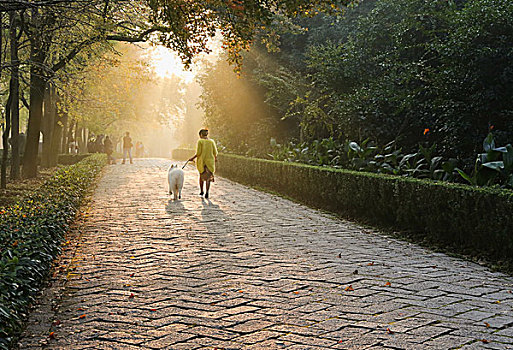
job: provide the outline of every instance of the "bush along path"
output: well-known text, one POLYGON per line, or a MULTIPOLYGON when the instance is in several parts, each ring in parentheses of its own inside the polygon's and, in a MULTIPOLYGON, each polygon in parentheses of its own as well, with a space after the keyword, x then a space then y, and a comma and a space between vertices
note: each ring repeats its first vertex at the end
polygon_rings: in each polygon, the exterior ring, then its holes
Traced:
MULTIPOLYGON (((170 161, 158 159, 137 159, 133 165, 115 165, 107 167, 83 216, 61 255, 60 266, 47 293, 31 316, 25 337, 20 340, 20 349, 68 349, 184 349, 264 350, 375 349, 511 349, 513 345, 513 278, 472 263, 450 257, 381 235, 350 222, 342 221, 297 203, 217 177, 208 200, 198 196, 197 171, 193 165, 186 167, 182 200, 173 201, 167 192, 166 176, 170 161)), ((219 168, 227 166, 224 158, 219 160, 219 168)))
POLYGON ((23 323, 29 307, 37 294, 51 267, 54 258, 59 254, 63 237, 69 228, 88 190, 100 172, 105 162, 105 157, 101 155, 93 155, 78 163, 58 170, 55 175, 44 183, 39 190, 28 196, 17 204, 0 212, 0 349, 7 349, 12 345, 23 328, 23 323))

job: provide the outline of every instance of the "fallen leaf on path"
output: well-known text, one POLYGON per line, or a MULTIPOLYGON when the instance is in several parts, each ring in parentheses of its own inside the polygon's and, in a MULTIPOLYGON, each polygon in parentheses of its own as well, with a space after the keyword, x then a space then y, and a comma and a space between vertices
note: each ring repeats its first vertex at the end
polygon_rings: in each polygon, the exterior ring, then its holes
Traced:
POLYGON ((339 344, 344 342, 343 341, 341 338, 338 342, 339 344))
POLYGON ((135 297, 136 296, 132 293, 131 293, 128 298, 131 299, 135 297))
POLYGON ((84 311, 84 308, 80 307, 76 310, 79 311, 84 311))
POLYGON ((490 342, 486 339, 481 339, 481 342, 485 343, 485 344, 490 342))
POLYGON ((485 325, 488 329, 490 326, 490 324, 486 322, 484 322, 485 325))
POLYGON ((374 262, 371 262, 366 265, 368 266, 373 266, 374 264, 374 262))
POLYGON ((242 293, 243 293, 243 290, 240 290, 237 292, 242 293))
POLYGON ((50 332, 49 335, 50 340, 51 339, 55 339, 56 337, 55 332, 50 332))
POLYGON ((292 293, 296 294, 299 294, 299 291, 295 291, 292 293))
POLYGON ((134 275, 136 274, 132 273, 128 276, 130 277, 134 277, 134 275))
POLYGON ((79 316, 79 319, 83 319, 87 316, 84 314, 83 314, 79 316))
POLYGON ((390 287, 391 286, 391 282, 387 281, 384 286, 389 286, 390 287))
POLYGON ((386 331, 388 334, 394 334, 394 330, 393 332, 390 328, 387 328, 386 331))
POLYGON ((353 289, 352 285, 350 285, 343 290, 348 291, 354 291, 354 287, 353 289))
POLYGON ((150 312, 155 312, 158 310, 154 309, 150 309, 150 312))
POLYGON ((497 304, 500 304, 501 302, 502 301, 498 300, 494 302, 497 304))

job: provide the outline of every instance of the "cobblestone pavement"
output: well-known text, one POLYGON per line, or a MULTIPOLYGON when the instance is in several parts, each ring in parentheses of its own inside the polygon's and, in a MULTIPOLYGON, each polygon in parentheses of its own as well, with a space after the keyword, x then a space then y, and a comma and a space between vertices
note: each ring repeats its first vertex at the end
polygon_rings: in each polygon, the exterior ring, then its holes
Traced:
POLYGON ((197 195, 197 175, 193 167, 187 168, 183 200, 174 202, 167 193, 166 174, 169 161, 161 159, 136 160, 134 165, 108 166, 77 234, 69 240, 54 277, 53 286, 46 291, 41 304, 34 312, 20 348, 77 349, 436 349, 513 349, 513 278, 461 260, 405 243, 270 194, 260 192, 217 177, 208 202, 197 195))

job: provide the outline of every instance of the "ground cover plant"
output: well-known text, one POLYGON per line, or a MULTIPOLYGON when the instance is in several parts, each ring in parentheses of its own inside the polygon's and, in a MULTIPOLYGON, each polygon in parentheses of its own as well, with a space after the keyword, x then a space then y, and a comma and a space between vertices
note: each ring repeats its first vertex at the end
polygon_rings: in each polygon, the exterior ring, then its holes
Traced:
POLYGON ((88 190, 106 161, 105 156, 99 154, 89 157, 74 165, 61 168, 36 191, 27 196, 17 204, 7 207, 0 211, 0 349, 7 349, 12 345, 23 326, 23 321, 30 305, 34 299, 51 266, 53 260, 59 253, 64 233, 68 230, 88 190))
POLYGON ((48 169, 41 169, 39 173, 39 177, 30 179, 22 179, 15 182, 10 183, 6 189, 0 189, 0 208, 6 207, 14 204, 19 201, 25 196, 26 196, 39 187, 55 173, 56 168, 50 168, 48 169))
POLYGON ((475 186, 499 186, 505 188, 513 189, 513 147, 509 144, 502 146, 496 146, 494 135, 491 131, 483 141, 483 153, 477 153, 473 167, 465 166, 463 162, 453 158, 445 158, 437 154, 436 144, 420 143, 416 152, 406 153, 393 142, 381 147, 368 139, 360 143, 353 141, 338 142, 332 138, 297 144, 292 142, 284 144, 271 143, 267 154, 260 154, 260 158, 265 158, 282 161, 295 162, 319 166, 325 166, 371 172, 443 181, 468 183, 475 186))

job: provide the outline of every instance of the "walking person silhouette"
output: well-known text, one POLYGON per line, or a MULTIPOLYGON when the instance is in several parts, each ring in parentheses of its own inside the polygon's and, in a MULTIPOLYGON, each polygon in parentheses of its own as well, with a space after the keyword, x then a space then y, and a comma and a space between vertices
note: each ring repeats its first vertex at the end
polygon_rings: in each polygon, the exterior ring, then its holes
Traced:
POLYGON ((129 134, 128 130, 123 138, 123 159, 122 164, 126 164, 125 163, 127 156, 128 155, 129 156, 130 164, 133 164, 132 155, 132 146, 133 148, 132 140, 130 136, 130 132, 129 134))
POLYGON ((215 141, 208 138, 208 129, 200 129, 199 134, 200 139, 197 141, 196 154, 188 160, 192 161, 197 157, 196 166, 200 174, 199 180, 200 192, 200 196, 204 195, 207 200, 209 197, 210 182, 214 182, 215 165, 216 167, 218 153, 215 141), (206 181, 206 190, 204 193, 204 184, 206 181))

